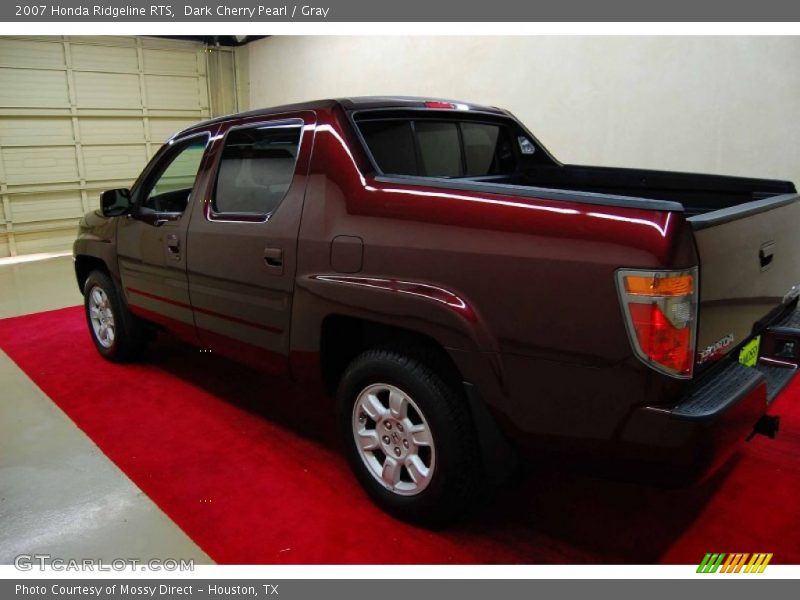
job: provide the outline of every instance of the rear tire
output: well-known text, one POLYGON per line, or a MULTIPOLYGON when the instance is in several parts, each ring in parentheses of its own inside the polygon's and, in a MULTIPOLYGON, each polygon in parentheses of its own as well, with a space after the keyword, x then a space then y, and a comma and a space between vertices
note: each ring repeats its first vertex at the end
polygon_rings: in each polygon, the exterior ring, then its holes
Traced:
POLYGON ((146 332, 143 322, 130 312, 122 301, 115 285, 110 276, 105 271, 95 270, 88 275, 84 285, 84 300, 86 320, 92 340, 99 353, 108 360, 115 362, 127 362, 140 357, 146 345, 146 332))
POLYGON ((442 525, 461 517, 471 506, 484 484, 485 479, 478 449, 478 442, 466 401, 432 369, 413 358, 392 349, 374 349, 361 354, 348 367, 340 383, 337 395, 340 423, 346 446, 347 457, 356 476, 371 498, 383 509, 399 518, 428 525, 442 525))

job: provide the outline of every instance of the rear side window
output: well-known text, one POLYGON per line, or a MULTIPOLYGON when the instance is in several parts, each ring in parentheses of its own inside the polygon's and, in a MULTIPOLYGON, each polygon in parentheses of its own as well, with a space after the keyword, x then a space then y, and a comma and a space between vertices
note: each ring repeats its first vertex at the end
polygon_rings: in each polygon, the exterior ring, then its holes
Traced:
POLYGON ((228 215, 268 216, 277 208, 291 185, 300 141, 301 124, 293 125, 271 125, 249 128, 233 129, 227 134, 219 167, 212 205, 214 213, 228 215))
POLYGON ((476 176, 492 174, 494 170, 501 170, 506 162, 513 162, 513 152, 509 139, 502 140, 500 135, 501 129, 494 125, 475 123, 462 123, 461 128, 463 139, 466 172, 468 176, 476 176))
POLYGON ((457 177, 479 177, 514 173, 516 166, 516 158, 510 136, 505 126, 499 124, 464 121, 447 121, 428 119, 390 119, 360 122, 358 126, 379 169, 386 174, 452 178, 457 177))

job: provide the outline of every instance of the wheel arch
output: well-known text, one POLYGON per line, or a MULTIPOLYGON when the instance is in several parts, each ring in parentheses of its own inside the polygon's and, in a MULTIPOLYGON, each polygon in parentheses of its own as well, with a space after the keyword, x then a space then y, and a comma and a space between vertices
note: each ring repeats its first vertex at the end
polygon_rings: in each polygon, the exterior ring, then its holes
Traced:
POLYGON ((95 256, 87 255, 76 255, 74 258, 74 266, 77 284, 81 293, 83 293, 86 281, 93 270, 101 270, 113 278, 111 271, 103 260, 95 256))
POLYGON ((359 354, 374 348, 392 348, 426 364, 440 373, 443 379, 455 389, 460 391, 464 382, 464 378, 457 365, 443 345, 431 336, 413 329, 389 324, 379 321, 344 314, 332 313, 322 319, 320 331, 320 368, 322 380, 327 391, 333 394, 346 368, 359 354))
POLYGON ((303 368, 304 374, 313 377, 320 373, 317 359, 326 365, 322 370, 323 379, 329 389, 335 386, 336 375, 342 373, 344 360, 334 354, 339 350, 353 359, 353 348, 365 349, 365 340, 382 345, 392 342, 424 348, 442 364, 446 364, 448 373, 460 384, 464 380, 451 353, 457 351, 497 353, 497 343, 476 307, 460 293, 430 284, 396 279, 314 274, 299 277, 296 282, 292 310, 290 352, 296 357, 310 358, 303 368))

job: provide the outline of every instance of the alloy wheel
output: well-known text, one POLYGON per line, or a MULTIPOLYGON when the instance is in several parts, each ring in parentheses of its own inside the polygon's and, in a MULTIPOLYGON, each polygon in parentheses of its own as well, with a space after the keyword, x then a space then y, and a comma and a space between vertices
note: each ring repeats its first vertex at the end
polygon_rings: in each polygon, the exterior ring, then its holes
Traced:
POLYGON ((113 312, 111 308, 108 296, 104 290, 98 286, 93 286, 89 293, 89 315, 95 337, 102 347, 109 348, 113 345, 115 337, 115 322, 113 312))
POLYGON ((353 408, 352 429, 357 451, 370 474, 385 488, 398 495, 413 496, 422 492, 431 482, 435 470, 436 454, 434 442, 428 422, 419 407, 410 396, 398 387, 381 382, 366 387, 358 395, 353 408))

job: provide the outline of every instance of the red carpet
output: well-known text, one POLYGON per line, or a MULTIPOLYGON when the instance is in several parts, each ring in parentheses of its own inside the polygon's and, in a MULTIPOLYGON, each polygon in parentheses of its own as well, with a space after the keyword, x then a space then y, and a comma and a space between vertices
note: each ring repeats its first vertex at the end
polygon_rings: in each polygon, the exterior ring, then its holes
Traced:
POLYGON ((150 497, 218 563, 698 563, 706 552, 774 552, 774 563, 800 563, 800 519, 797 511, 800 483, 800 379, 796 379, 772 411, 783 416, 778 440, 754 439, 711 481, 692 489, 664 490, 539 468, 498 495, 480 516, 452 530, 431 532, 399 523, 375 509, 359 488, 338 451, 330 401, 167 340, 155 345, 148 363, 118 367, 102 360, 90 342, 81 308, 70 308, 0 321, 0 346, 65 413, 150 497))

